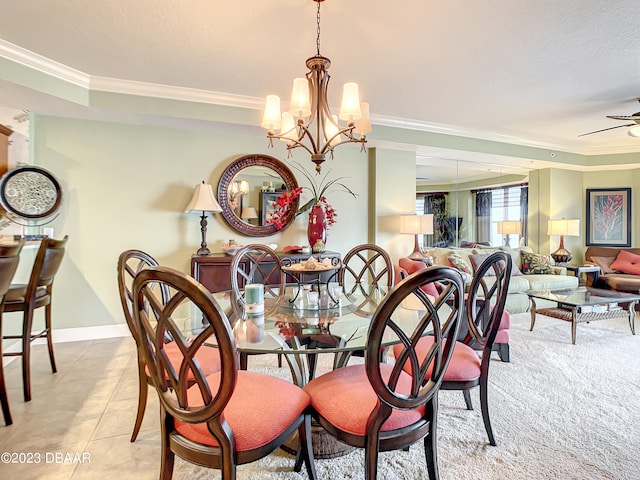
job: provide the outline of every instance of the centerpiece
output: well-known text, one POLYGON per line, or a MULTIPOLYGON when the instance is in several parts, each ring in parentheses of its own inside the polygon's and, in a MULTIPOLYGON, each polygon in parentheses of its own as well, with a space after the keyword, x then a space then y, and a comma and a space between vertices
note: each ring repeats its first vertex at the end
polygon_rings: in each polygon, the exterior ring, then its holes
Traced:
POLYGON ((313 196, 297 210, 296 215, 309 211, 309 220, 307 232, 309 244, 312 248, 313 253, 320 253, 325 250, 327 237, 327 230, 336 223, 337 212, 328 201, 327 194, 341 191, 347 193, 355 198, 358 196, 341 181, 348 177, 329 178, 331 170, 327 171, 319 180, 315 178, 300 165, 294 162, 292 166, 306 178, 310 185, 296 188, 288 192, 284 192, 275 202, 275 211, 270 221, 279 230, 284 229, 284 221, 294 201, 307 189, 313 196))

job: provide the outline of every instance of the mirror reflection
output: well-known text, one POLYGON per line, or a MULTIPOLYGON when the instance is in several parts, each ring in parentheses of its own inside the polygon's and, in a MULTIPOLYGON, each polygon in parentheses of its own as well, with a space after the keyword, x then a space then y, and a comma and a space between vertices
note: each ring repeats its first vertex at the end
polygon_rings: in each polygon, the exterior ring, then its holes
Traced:
POLYGON ((244 169, 234 177, 229 187, 228 195, 230 208, 236 216, 249 225, 260 226, 268 225, 275 208, 275 201, 286 189, 283 179, 272 169, 260 166, 252 166, 244 169))
MULTIPOLYGON (((275 158, 265 155, 255 154, 241 157, 230 164, 222 174, 218 186, 218 201, 222 209, 222 216, 229 226, 241 234, 259 237, 274 235, 277 231, 276 226, 270 221, 276 209, 275 201, 285 192, 293 190, 298 186, 295 177, 289 168, 283 163, 275 158)), ((294 219, 298 204, 297 198, 285 218, 279 219, 278 229, 286 228, 294 219)))
POLYGON ((468 246, 478 244, 494 246, 508 245, 514 247, 527 244, 528 191, 529 169, 523 166, 481 162, 476 162, 427 157, 418 157, 416 207, 416 214, 434 214, 434 235, 423 235, 423 248, 436 247, 468 246))

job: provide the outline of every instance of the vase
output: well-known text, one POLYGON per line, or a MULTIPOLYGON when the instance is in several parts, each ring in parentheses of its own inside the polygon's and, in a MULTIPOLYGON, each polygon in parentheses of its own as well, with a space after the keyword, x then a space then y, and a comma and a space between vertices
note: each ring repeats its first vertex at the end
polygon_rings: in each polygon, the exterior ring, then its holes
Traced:
POLYGON ((322 205, 317 204, 312 206, 309 216, 308 229, 307 231, 309 243, 313 253, 320 253, 324 252, 326 243, 326 229, 327 231, 325 212, 322 205))

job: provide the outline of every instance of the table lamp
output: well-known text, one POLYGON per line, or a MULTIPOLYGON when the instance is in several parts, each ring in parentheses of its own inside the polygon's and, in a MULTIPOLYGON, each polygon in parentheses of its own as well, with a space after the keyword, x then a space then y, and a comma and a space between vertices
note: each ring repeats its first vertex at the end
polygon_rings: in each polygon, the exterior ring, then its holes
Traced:
POLYGON ((201 236, 202 234, 201 248, 197 251, 197 255, 209 255, 210 251, 207 247, 206 241, 207 219, 206 212, 217 213, 223 212, 221 208, 214 196, 211 185, 203 183, 195 186, 194 194, 189 204, 185 210, 186 213, 201 213, 201 236))
POLYGON ((433 214, 425 214, 423 215, 404 215, 400 216, 401 223, 400 226, 400 233, 411 234, 415 235, 414 251, 407 257, 414 260, 422 260, 428 257, 420 249, 418 236, 421 234, 434 234, 433 214))
POLYGON ((497 221, 497 232, 505 236, 505 246, 509 246, 509 236, 513 234, 517 234, 518 236, 521 234, 522 228, 521 221, 507 220, 497 221))
POLYGON ((580 223, 579 219, 566 219, 561 219, 548 220, 548 235, 560 235, 560 241, 558 249, 550 255, 553 257, 556 263, 567 263, 572 259, 573 254, 564 248, 564 236, 580 236, 580 223))
POLYGON ((240 217, 244 220, 247 220, 251 224, 250 220, 255 219, 259 218, 258 217, 256 210, 254 207, 244 207, 242 210, 240 217))

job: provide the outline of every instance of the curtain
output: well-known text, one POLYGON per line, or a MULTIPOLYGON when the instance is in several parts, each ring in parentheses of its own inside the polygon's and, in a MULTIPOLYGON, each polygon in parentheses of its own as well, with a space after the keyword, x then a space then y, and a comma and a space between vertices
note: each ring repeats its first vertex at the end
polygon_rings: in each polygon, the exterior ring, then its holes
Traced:
POLYGON ((446 243, 449 236, 447 233, 449 229, 446 206, 446 193, 430 193, 424 195, 424 214, 433 214, 434 222, 434 235, 424 235, 424 246, 447 246, 443 244, 446 243))
POLYGON ((483 191, 477 191, 475 195, 476 233, 475 237, 476 242, 491 242, 491 190, 485 190, 483 191))
POLYGON ((522 232, 523 245, 528 245, 528 186, 522 186, 520 192, 520 217, 522 228, 522 232))

